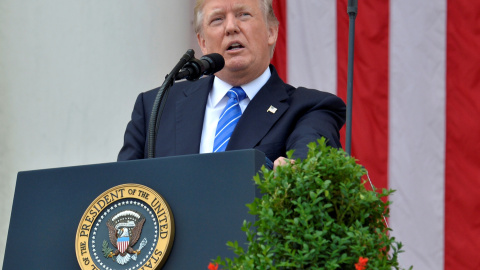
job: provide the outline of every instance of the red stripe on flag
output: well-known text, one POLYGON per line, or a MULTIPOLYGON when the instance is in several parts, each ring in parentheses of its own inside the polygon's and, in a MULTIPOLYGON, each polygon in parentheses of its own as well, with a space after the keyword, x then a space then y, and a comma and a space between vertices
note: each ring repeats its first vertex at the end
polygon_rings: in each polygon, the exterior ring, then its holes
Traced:
MULTIPOLYGON (((388 187, 388 124, 389 72, 388 68, 389 62, 389 1, 382 0, 358 1, 358 14, 356 20, 354 63, 353 113, 352 122, 352 155, 359 159, 359 163, 365 166, 368 171, 374 185, 378 188, 388 187)), ((347 1, 341 0, 337 2, 337 77, 338 95, 346 101, 348 53, 348 41, 349 19, 347 12, 347 1)), ((345 138, 345 127, 342 131, 342 137, 345 138)))
POLYGON ((468 0, 448 0, 447 5, 447 106, 445 188, 445 269, 480 269, 480 258, 477 254, 480 247, 480 156, 480 47, 480 2, 468 0))
POLYGON ((278 37, 276 45, 275 50, 271 63, 275 66, 280 77, 286 82, 288 78, 287 75, 287 15, 286 11, 287 7, 286 0, 273 0, 273 6, 276 16, 280 23, 278 37))

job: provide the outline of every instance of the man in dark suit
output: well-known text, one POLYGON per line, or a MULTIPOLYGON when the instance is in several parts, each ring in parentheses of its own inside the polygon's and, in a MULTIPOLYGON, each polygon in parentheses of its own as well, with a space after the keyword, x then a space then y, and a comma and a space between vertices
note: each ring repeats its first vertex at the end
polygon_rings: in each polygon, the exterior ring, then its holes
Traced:
MULTIPOLYGON (((294 156, 298 158, 305 158, 308 151, 307 144, 323 136, 331 146, 340 147, 339 132, 345 120, 345 105, 342 100, 332 94, 304 88, 295 88, 285 83, 279 78, 275 69, 270 63, 278 33, 278 21, 273 12, 271 0, 197 0, 194 22, 199 44, 204 54, 219 53, 225 58, 225 67, 214 75, 192 82, 179 82, 171 88, 160 122, 155 151, 156 156, 168 156, 212 152, 219 130, 217 125, 230 101, 227 92, 240 88, 247 97, 240 101, 235 101, 241 112, 233 131, 225 139, 226 151, 253 148, 263 151, 270 160, 275 160, 275 166, 286 163, 285 155, 288 150, 295 149, 294 156)), ((132 119, 127 127, 124 145, 119 153, 118 160, 140 159, 146 157, 146 142, 149 119, 155 97, 159 89, 153 89, 138 96, 132 115, 132 119)))

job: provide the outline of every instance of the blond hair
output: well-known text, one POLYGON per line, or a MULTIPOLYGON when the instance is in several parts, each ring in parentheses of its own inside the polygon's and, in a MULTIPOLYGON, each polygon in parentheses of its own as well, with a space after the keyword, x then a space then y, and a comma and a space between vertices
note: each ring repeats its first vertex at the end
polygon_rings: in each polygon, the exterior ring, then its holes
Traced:
MULTIPOLYGON (((276 26, 280 23, 279 22, 275 15, 273 8, 272 3, 273 0, 259 0, 260 7, 263 12, 265 21, 266 23, 267 21, 267 25, 272 25, 276 26)), ((201 33, 202 28, 203 12, 203 6, 205 2, 205 0, 197 0, 196 5, 194 9, 194 18, 193 23, 194 29, 197 34, 201 33)))

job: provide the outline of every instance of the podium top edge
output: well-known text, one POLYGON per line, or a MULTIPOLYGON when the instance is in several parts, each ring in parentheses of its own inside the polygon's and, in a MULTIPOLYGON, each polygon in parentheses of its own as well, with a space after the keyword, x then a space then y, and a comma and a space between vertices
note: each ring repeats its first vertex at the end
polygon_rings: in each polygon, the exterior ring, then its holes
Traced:
POLYGON ((61 169, 78 168, 82 167, 99 166, 105 166, 128 162, 130 163, 135 162, 141 162, 158 161, 169 160, 199 158, 208 158, 214 156, 222 156, 224 155, 231 156, 229 155, 247 154, 253 155, 256 159, 265 159, 265 154, 261 151, 254 149, 243 149, 239 150, 234 150, 222 152, 214 153, 209 153, 191 154, 181 155, 162 157, 157 157, 149 159, 139 159, 122 161, 118 161, 95 163, 91 164, 69 165, 57 167, 41 168, 37 169, 27 170, 18 171, 17 176, 21 174, 33 172, 54 170, 61 169))

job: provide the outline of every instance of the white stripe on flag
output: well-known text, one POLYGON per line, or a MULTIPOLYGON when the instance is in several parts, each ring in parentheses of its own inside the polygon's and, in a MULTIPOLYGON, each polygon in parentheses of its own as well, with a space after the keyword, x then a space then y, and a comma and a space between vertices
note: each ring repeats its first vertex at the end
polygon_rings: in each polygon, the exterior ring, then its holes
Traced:
POLYGON ((288 82, 295 86, 304 86, 336 94, 337 89, 336 76, 337 76, 336 36, 336 1, 326 0, 306 0, 302 1, 294 0, 287 0, 287 12, 288 24, 287 31, 288 35, 287 44, 288 66, 287 70, 288 74, 288 82))
POLYGON ((401 265, 405 267, 412 265, 417 269, 444 269, 444 191, 445 115, 445 74, 446 66, 445 51, 446 1, 442 0, 425 1, 411 0, 391 1, 390 12, 390 88, 389 188, 397 190, 391 198, 393 202, 390 221, 394 236, 404 244, 405 253, 400 256, 401 265))

